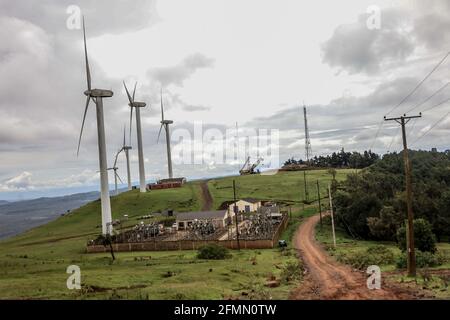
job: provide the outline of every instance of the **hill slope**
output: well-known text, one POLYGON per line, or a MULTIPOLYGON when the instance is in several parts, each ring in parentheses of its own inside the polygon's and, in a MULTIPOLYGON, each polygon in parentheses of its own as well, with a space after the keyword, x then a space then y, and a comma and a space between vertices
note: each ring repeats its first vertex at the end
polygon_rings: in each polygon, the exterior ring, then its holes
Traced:
POLYGON ((41 198, 30 200, 0 203, 0 239, 12 236, 34 227, 44 224, 58 217, 69 210, 73 210, 99 198, 99 192, 90 192, 86 193, 81 193, 59 197, 45 198, 41 198))
MULTIPOLYGON (((239 295, 243 292, 259 292, 263 295, 255 298, 287 298, 294 284, 286 283, 276 288, 264 288, 268 274, 280 275, 288 263, 297 263, 294 253, 283 254, 278 250, 245 250, 234 252, 232 259, 220 261, 205 261, 196 259, 193 251, 119 253, 113 264, 108 254, 85 254, 85 245, 87 240, 96 236, 100 231, 100 201, 94 201, 74 211, 70 214, 13 238, 0 242, 0 298, 55 298, 60 299, 91 298, 210 299, 221 299, 239 295), (83 291, 71 291, 66 288, 66 268, 73 264, 81 267, 83 291)), ((193 182, 177 189, 158 190, 142 194, 138 190, 127 192, 111 198, 113 219, 121 218, 125 214, 129 215, 128 225, 139 223, 138 216, 169 208, 179 211, 200 210, 204 205, 200 186, 201 182, 193 182)), ((236 177, 239 197, 260 197, 266 199, 284 199, 301 200, 304 192, 303 172, 287 172, 272 176, 252 176, 236 177)), ((228 189, 232 178, 210 180, 208 184, 212 195, 215 209, 224 200, 232 198, 232 190, 228 189)), ((308 187, 311 197, 315 197, 315 181, 320 180, 323 195, 331 176, 325 170, 308 172, 308 187)), ((343 171, 338 174, 339 179, 344 178, 347 171, 343 171)), ((298 205, 294 210, 294 215, 298 210, 298 205)))

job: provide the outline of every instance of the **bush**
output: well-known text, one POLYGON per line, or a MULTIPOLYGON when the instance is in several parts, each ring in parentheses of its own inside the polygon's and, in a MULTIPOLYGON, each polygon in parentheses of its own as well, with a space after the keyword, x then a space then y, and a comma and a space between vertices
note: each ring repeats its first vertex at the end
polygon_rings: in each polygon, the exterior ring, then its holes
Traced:
MULTIPOLYGON (((445 256, 439 252, 434 254, 429 252, 424 252, 417 250, 416 253, 416 267, 420 268, 433 267, 440 266, 446 262, 445 256)), ((407 255, 408 254, 404 253, 399 256, 396 262, 397 269, 405 269, 407 266, 407 255)))
POLYGON ((340 262, 351 265, 353 267, 360 270, 365 270, 368 266, 373 265, 382 265, 391 264, 395 262, 395 256, 393 252, 388 248, 382 245, 376 245, 378 246, 371 247, 367 249, 363 252, 358 252, 351 254, 347 254, 338 256, 337 258, 340 262))
POLYGON ((215 244, 209 244, 199 248, 197 256, 198 259, 219 260, 227 259, 227 258, 231 257, 231 255, 226 248, 223 247, 215 244))
POLYGON ((325 216, 322 219, 322 221, 323 225, 327 225, 331 226, 332 225, 331 216, 329 215, 325 216))
POLYGON ((302 277, 303 267, 302 263, 298 260, 299 261, 291 261, 284 265, 280 276, 282 282, 284 283, 288 283, 294 280, 300 280, 302 277))
MULTIPOLYGON (((415 248, 423 252, 429 252, 433 253, 436 252, 436 239, 434 233, 433 235, 431 224, 427 221, 423 219, 417 219, 413 221, 414 229, 414 240, 415 248)), ((402 251, 406 251, 406 226, 404 225, 397 230, 397 238, 399 247, 402 251)))

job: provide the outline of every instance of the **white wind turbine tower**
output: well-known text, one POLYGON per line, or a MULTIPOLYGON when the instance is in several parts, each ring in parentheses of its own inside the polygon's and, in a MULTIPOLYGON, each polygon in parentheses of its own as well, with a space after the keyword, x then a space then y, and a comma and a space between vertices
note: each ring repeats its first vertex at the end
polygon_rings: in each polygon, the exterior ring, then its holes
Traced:
POLYGON ((107 169, 109 172, 109 170, 113 170, 114 171, 115 187, 115 195, 117 195, 119 194, 118 189, 118 179, 123 185, 123 182, 119 175, 118 176, 117 170, 118 172, 117 162, 119 154, 121 153, 123 149, 120 149, 117 153, 115 157, 115 161, 113 167, 107 169))
POLYGON ((173 177, 172 162, 171 157, 170 136, 169 125, 174 123, 173 122, 172 120, 165 120, 164 117, 163 99, 162 94, 162 87, 161 90, 161 116, 162 114, 161 126, 159 131, 158 138, 157 142, 159 142, 160 135, 163 127, 164 127, 166 134, 167 155, 168 164, 168 168, 169 178, 172 179, 173 177))
POLYGON ((85 109, 78 143, 77 156, 78 156, 87 112, 91 99, 93 100, 96 105, 97 124, 98 136, 99 163, 100 171, 101 197, 102 227, 102 232, 104 235, 108 234, 112 234, 112 221, 110 199, 109 192, 107 164, 105 134, 103 110, 103 98, 108 98, 113 96, 113 92, 109 90, 99 89, 92 89, 91 82, 91 77, 88 59, 84 18, 83 19, 83 35, 87 82, 87 90, 83 93, 87 96, 85 109))
POLYGON ((125 127, 124 129, 124 134, 123 145, 121 151, 123 150, 125 154, 126 158, 127 168, 127 178, 128 190, 132 190, 131 176, 130 169, 129 152, 132 148, 131 146, 127 146, 126 144, 125 131, 125 127))
POLYGON ((140 192, 145 194, 146 190, 145 172, 144 163, 143 147, 142 136, 141 122, 140 113, 140 109, 146 107, 146 103, 142 102, 134 102, 136 87, 136 83, 133 92, 133 96, 131 96, 126 85, 124 81, 124 85, 129 101, 129 106, 131 107, 130 122, 130 142, 131 140, 132 122, 133 112, 133 108, 137 109, 136 110, 136 122, 137 134, 138 150, 139 170, 140 192))

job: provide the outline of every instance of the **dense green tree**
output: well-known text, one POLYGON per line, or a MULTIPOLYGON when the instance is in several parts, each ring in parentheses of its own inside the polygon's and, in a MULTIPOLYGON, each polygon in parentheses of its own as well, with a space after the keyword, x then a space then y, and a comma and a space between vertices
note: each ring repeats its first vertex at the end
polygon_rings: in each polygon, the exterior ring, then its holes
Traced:
MULTIPOLYGON (((383 158, 357 174, 349 174, 346 180, 338 186, 339 190, 344 191, 345 197, 341 193, 336 204, 336 211, 343 214, 343 225, 348 232, 352 231, 360 237, 387 240, 395 239, 395 233, 394 229, 399 227, 407 216, 403 153, 391 153, 383 156, 383 158), (369 215, 360 200, 370 201, 374 205, 369 215), (368 232, 361 226, 361 221, 358 217, 371 218, 366 221, 368 232), (370 197, 374 197, 376 201, 370 197)), ((431 225, 432 232, 436 234, 439 242, 450 237, 450 152, 443 153, 420 151, 410 151, 410 157, 412 165, 413 199, 413 209, 415 218, 427 220, 431 225)), ((367 161, 377 157, 369 151, 363 154, 361 159, 355 154, 351 155, 349 163, 354 164, 367 161)))
POLYGON ((397 230, 402 224, 404 220, 404 216, 400 213, 390 206, 384 206, 380 211, 379 217, 368 217, 367 222, 371 236, 377 239, 384 240, 396 240, 397 230))
MULTIPOLYGON (((431 224, 427 221, 423 219, 415 219, 413 223, 414 229, 414 242, 415 248, 423 252, 429 252, 433 253, 436 252, 436 239, 434 233, 433 235, 431 224)), ((397 238, 399 246, 401 250, 406 251, 406 226, 404 225, 397 230, 397 238)))

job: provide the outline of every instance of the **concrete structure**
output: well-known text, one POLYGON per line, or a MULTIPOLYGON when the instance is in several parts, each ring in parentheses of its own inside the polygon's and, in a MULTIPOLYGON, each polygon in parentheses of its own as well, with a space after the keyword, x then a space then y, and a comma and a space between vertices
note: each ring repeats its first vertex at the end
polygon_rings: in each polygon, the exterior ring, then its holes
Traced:
MULTIPOLYGON (((261 206, 262 205, 260 200, 255 199, 251 198, 243 198, 245 199, 241 199, 236 202, 237 210, 240 213, 244 213, 257 212, 258 210, 261 206)), ((234 212, 234 203, 233 203, 229 205, 229 212, 234 212)))
POLYGON ((182 184, 182 185, 186 183, 186 178, 182 177, 180 178, 176 178, 162 179, 158 180, 158 184, 173 183, 178 183, 182 184))
POLYGON ((147 184, 147 189, 150 190, 166 189, 173 188, 177 188, 182 187, 183 184, 186 183, 186 178, 173 178, 169 179, 163 179, 159 180, 155 183, 147 184))
POLYGON ((265 214, 276 214, 277 216, 281 215, 281 210, 280 206, 276 205, 264 205, 258 208, 258 213, 265 214))
POLYGON ((206 220, 211 221, 216 228, 225 228, 228 224, 233 222, 232 219, 234 217, 234 213, 232 212, 229 213, 228 210, 219 210, 217 211, 210 211, 188 212, 178 213, 176 217, 176 222, 179 230, 185 230, 196 220, 206 220))

